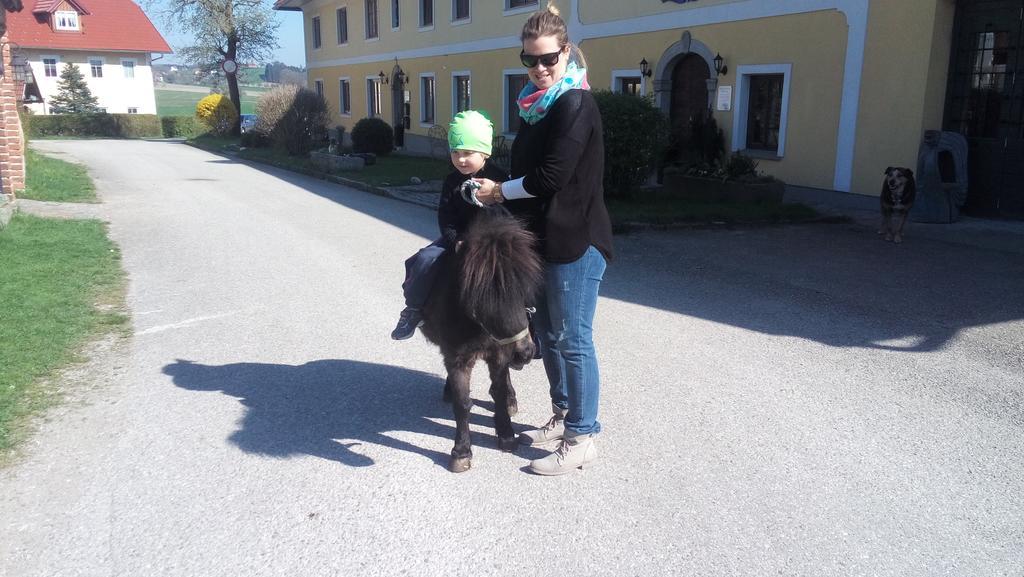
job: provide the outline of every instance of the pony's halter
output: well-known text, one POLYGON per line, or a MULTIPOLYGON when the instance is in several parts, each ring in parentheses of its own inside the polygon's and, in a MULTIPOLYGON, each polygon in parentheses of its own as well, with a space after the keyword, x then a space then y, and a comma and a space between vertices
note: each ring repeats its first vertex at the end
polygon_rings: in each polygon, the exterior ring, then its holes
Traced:
MULTIPOLYGON (((475 314, 471 317, 489 337, 499 345, 505 345, 515 343, 529 334, 529 321, 526 327, 512 336, 504 338, 495 337, 485 326, 476 319, 475 314)), ((525 307, 529 317, 536 312, 536 307, 525 307)))

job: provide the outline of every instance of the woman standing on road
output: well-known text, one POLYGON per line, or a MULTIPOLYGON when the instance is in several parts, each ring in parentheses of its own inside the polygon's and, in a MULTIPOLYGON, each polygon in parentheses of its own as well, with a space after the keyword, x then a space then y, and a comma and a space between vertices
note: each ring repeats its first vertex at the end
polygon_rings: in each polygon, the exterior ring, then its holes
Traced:
POLYGON ((511 150, 511 180, 501 183, 482 178, 478 198, 485 203, 507 202, 507 208, 524 219, 541 241, 541 253, 545 260, 545 281, 534 321, 542 344, 543 360, 550 387, 553 415, 545 426, 522 433, 520 443, 533 447, 558 447, 551 455, 531 462, 530 470, 541 475, 562 475, 591 463, 598 457, 593 439, 602 429, 598 421, 599 371, 592 334, 599 287, 612 252, 611 224, 603 198, 604 151, 601 118, 586 77, 585 59, 569 39, 565 22, 551 5, 545 10, 533 13, 522 29, 521 63, 527 68, 530 81, 519 95, 520 128, 511 150))

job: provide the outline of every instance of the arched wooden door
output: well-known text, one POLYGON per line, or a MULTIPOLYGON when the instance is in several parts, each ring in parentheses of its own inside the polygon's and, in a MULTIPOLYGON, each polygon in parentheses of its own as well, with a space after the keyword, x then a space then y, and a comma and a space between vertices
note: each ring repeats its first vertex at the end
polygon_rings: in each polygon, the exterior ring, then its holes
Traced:
POLYGON ((690 53, 680 59, 674 66, 671 77, 672 84, 670 112, 670 120, 673 131, 685 138, 689 138, 690 124, 697 115, 708 115, 708 91, 707 82, 710 78, 710 70, 703 58, 696 54, 690 53))

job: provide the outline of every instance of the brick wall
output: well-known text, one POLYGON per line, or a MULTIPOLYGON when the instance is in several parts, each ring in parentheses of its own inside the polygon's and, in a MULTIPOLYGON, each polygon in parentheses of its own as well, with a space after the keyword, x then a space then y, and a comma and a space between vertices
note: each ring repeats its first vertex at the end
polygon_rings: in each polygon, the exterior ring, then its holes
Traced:
POLYGON ((2 193, 13 196, 25 186, 24 140, 18 110, 17 96, 19 87, 14 78, 14 73, 11 63, 12 56, 6 32, 2 38, 2 56, 5 73, 0 82, 0 186, 2 186, 2 193))

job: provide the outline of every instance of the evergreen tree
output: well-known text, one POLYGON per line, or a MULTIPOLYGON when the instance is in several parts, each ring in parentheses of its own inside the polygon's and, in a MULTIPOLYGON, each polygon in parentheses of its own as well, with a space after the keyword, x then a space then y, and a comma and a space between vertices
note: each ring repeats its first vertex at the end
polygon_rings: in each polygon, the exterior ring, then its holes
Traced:
POLYGON ((83 76, 78 67, 70 63, 66 63, 61 73, 58 85, 58 93, 50 101, 50 112, 55 114, 98 113, 97 99, 93 96, 83 76))

